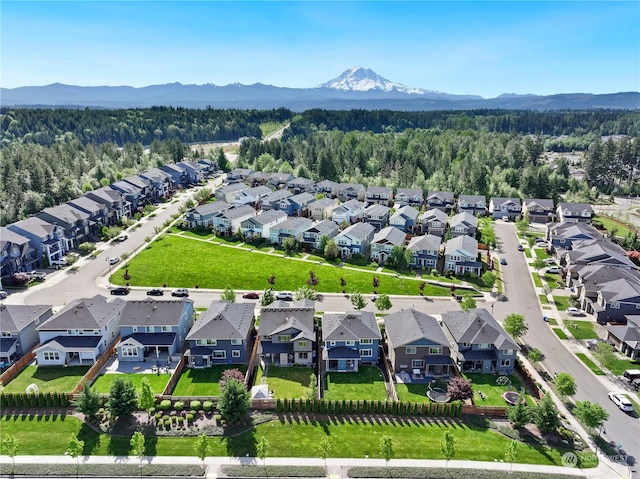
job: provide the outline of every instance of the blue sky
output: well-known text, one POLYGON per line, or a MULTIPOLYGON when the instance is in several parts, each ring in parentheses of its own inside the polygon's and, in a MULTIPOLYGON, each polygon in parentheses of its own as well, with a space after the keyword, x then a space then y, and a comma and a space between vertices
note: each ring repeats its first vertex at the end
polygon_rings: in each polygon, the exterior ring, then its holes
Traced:
POLYGON ((460 94, 478 94, 490 99, 504 92, 546 94, 573 92, 602 93, 640 90, 640 1, 539 1, 497 2, 373 1, 359 2, 337 1, 110 1, 2 1, 0 5, 0 86, 8 88, 57 82, 78 85, 124 85, 139 86, 175 82, 190 84, 262 83, 290 87, 313 87, 334 78, 352 66, 366 66, 389 80, 409 86, 460 94))

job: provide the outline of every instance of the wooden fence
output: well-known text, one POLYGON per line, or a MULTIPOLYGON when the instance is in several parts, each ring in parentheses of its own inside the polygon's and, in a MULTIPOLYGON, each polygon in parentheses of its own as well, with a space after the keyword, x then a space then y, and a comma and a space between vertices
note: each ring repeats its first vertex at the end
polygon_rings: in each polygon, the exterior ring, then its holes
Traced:
POLYGON ((180 358, 180 359, 165 388, 162 393, 162 396, 167 396, 171 394, 177 383, 183 371, 186 366, 187 358, 183 353, 180 358))
POLYGON ((41 345, 38 343, 28 352, 22 357, 12 364, 5 372, 0 375, 0 381, 2 384, 6 384, 15 377, 29 364, 34 360, 36 356, 35 351, 41 345))
POLYGON ((98 375, 106 363, 110 360, 112 355, 115 354, 116 347, 120 340, 119 336, 116 338, 102 355, 91 367, 75 387, 72 392, 72 394, 78 394, 82 391, 84 383, 91 384, 98 375))
POLYGON ((462 406, 462 414, 467 415, 479 415, 499 417, 506 417, 508 407, 504 406, 479 406, 466 404, 462 406))

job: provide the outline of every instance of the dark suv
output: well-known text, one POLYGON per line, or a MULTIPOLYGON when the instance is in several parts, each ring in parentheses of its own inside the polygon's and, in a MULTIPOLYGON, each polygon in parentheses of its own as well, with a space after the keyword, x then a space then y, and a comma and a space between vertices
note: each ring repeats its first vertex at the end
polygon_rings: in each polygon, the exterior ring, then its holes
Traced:
POLYGON ((130 291, 130 288, 128 287, 119 287, 112 289, 111 292, 112 295, 128 295, 130 291))

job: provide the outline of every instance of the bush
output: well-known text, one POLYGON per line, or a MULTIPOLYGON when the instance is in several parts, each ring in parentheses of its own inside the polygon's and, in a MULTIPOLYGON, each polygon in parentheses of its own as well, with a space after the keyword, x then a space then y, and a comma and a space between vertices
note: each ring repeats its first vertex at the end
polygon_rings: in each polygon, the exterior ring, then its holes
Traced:
POLYGON ((213 408, 213 402, 211 401, 204 401, 202 405, 202 409, 207 412, 211 411, 213 408))
POLYGON ((184 401, 176 401, 174 405, 174 407, 177 411, 181 411, 184 409, 185 405, 184 401))
POLYGON ((165 411, 171 408, 172 404, 171 400, 165 399, 166 400, 162 400, 159 406, 160 409, 164 411, 165 411))
POLYGON ((193 410, 200 410, 202 406, 202 403, 198 400, 194 400, 190 402, 190 409, 193 410))
POLYGON ((194 415, 190 413, 188 414, 187 414, 185 419, 188 423, 192 423, 194 419, 194 415))

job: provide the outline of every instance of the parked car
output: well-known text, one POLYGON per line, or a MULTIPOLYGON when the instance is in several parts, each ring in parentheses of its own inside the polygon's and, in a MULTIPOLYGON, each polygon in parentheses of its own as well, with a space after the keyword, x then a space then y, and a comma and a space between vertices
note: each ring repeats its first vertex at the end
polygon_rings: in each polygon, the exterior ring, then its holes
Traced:
POLYGON ((164 292, 160 289, 156 289, 158 288, 154 289, 148 290, 146 294, 150 296, 163 296, 164 292))
POLYGON ((293 298, 293 293, 288 291, 281 291, 283 292, 278 292, 275 296, 276 300, 289 301, 293 301, 294 297, 293 298))
POLYGON ((547 258, 543 261, 549 266, 553 266, 551 265, 558 266, 555 259, 553 258, 547 258))
POLYGON ((546 273, 553 274, 559 274, 560 272, 560 268, 557 266, 551 266, 545 270, 546 273))
POLYGON ((112 295, 128 295, 130 291, 130 288, 128 287, 119 287, 112 289, 111 292, 112 295))
POLYGON ((245 299, 259 299, 259 294, 255 292, 246 292, 248 293, 245 293, 241 296, 245 299))
POLYGON ((581 309, 573 307, 569 307, 566 311, 571 316, 583 316, 586 314, 581 309))
POLYGON ((609 397, 620 410, 627 412, 633 412, 633 406, 629 399, 623 394, 612 391, 608 393, 609 397))
POLYGON ((500 264, 503 265, 507 265, 507 260, 503 257, 501 258, 500 259, 500 264))
POLYGON ((50 264, 53 266, 66 266, 67 264, 67 263, 66 259, 62 258, 63 259, 55 260, 51 260, 50 264))
POLYGON ((44 281, 46 278, 46 274, 45 272, 31 271, 29 272, 27 272, 27 273, 31 279, 35 280, 44 281))
POLYGON ((507 216, 502 216, 502 220, 506 222, 509 222, 509 217, 507 216))
POLYGON ((518 244, 518 248, 517 246, 518 251, 524 251, 525 248, 524 247, 522 244, 518 244))
POLYGON ((546 243, 546 239, 541 237, 537 237, 536 239, 535 237, 535 243, 546 243))
POLYGON ((631 385, 634 390, 639 391, 640 389, 640 379, 634 379, 631 383, 631 385))
POLYGON ((116 238, 117 241, 119 242, 123 242, 127 240, 128 239, 128 235, 124 234, 117 237, 116 238))
POLYGON ((8 297, 8 293, 4 290, 0 290, 0 299, 6 299, 8 297))
POLYGON ((625 378, 629 381, 634 381, 632 380, 640 379, 640 370, 636 369, 632 369, 624 371, 623 376, 625 378))
POLYGON ((182 289, 177 289, 173 291, 172 291, 171 295, 175 297, 188 297, 189 295, 189 293, 187 289, 181 288, 182 289))
POLYGON ((118 263, 120 260, 120 258, 118 257, 111 257, 113 258, 109 258, 109 263, 110 265, 114 265, 118 263))
POLYGON ((604 340, 600 338, 595 338, 597 339, 591 339, 586 341, 586 345, 589 350, 595 350, 595 349, 599 343, 603 342, 604 340))

